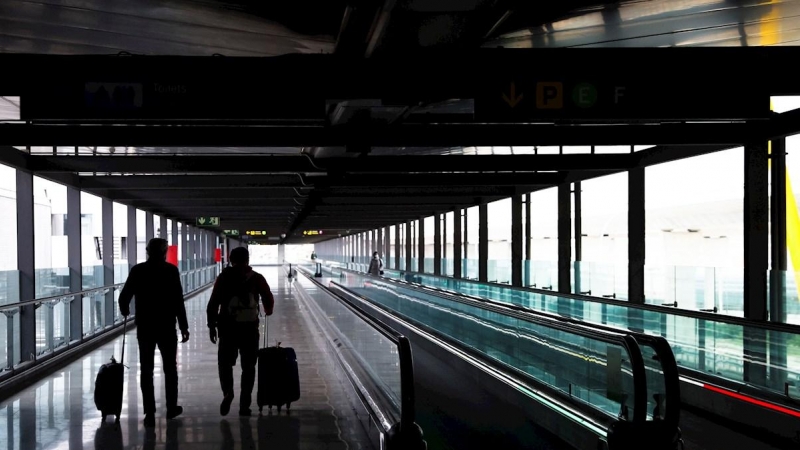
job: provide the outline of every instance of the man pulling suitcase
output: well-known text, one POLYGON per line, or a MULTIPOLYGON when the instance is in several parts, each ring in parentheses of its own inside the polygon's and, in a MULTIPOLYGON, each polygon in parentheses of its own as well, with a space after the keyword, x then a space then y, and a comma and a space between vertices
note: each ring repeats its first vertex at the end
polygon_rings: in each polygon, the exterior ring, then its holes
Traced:
POLYGON ((239 247, 232 250, 229 258, 231 266, 223 270, 215 282, 207 309, 207 318, 211 341, 216 344, 219 338, 218 357, 219 376, 223 393, 223 400, 220 407, 220 415, 227 415, 234 397, 233 386, 233 368, 240 353, 242 371, 239 415, 244 416, 251 416, 252 391, 255 381, 255 369, 257 360, 259 340, 259 296, 266 315, 272 315, 274 304, 274 298, 264 277, 249 266, 249 251, 244 247, 239 247))

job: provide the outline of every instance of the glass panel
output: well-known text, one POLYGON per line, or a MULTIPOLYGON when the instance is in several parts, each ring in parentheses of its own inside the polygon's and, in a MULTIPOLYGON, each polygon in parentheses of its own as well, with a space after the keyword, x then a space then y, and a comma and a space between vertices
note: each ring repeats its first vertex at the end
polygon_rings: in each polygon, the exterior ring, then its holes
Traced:
POLYGON ((558 286, 557 264, 558 258, 558 239, 557 224, 558 200, 556 187, 531 193, 529 197, 531 204, 531 259, 527 264, 528 272, 527 277, 529 285, 541 288, 557 290, 558 286))
MULTIPOLYGON (((560 315, 597 324, 604 324, 624 329, 640 330, 647 334, 665 337, 670 344, 679 366, 744 383, 744 371, 746 354, 760 354, 769 351, 769 378, 764 382, 747 381, 751 386, 772 390, 783 395, 785 389, 800 385, 800 335, 784 332, 766 332, 756 326, 748 327, 736 324, 723 323, 710 319, 701 319, 674 315, 668 311, 652 311, 629 307, 625 302, 613 303, 602 303, 589 300, 576 300, 552 294, 546 294, 500 286, 421 274, 417 281, 426 285, 560 315)), ((400 278, 400 273, 387 270, 385 276, 389 278, 400 278)), ((761 361, 749 355, 748 360, 755 359, 754 365, 766 365, 767 361, 761 361)), ((651 390, 660 389, 658 385, 652 385, 651 390)), ((652 414, 654 403, 648 411, 652 414)))
POLYGON ((137 250, 137 263, 145 262, 147 258, 146 251, 146 214, 144 211, 138 209, 136 210, 137 250))
POLYGON ((69 291, 70 283, 70 276, 68 267, 66 226, 67 202, 67 193, 66 186, 34 176, 34 224, 35 298, 41 298, 61 294, 69 291))
POLYGON ((519 319, 393 284, 366 278, 357 274, 347 273, 341 283, 356 292, 394 311, 418 324, 434 328, 440 333, 501 363, 524 372, 536 379, 615 418, 622 414, 632 418, 634 400, 632 371, 629 365, 630 357, 621 345, 596 340, 551 328, 543 324, 519 319))
POLYGON ((488 281, 498 283, 510 284, 511 280, 511 201, 511 197, 487 204, 487 210, 488 216, 487 220, 488 226, 488 258, 487 269, 488 281))
POLYGON ((102 201, 99 197, 83 192, 81 194, 81 240, 82 276, 82 289, 84 290, 104 286, 104 275, 102 257, 102 251, 103 247, 102 238, 102 201))
POLYGON ((399 356, 397 345, 354 314, 345 306, 326 292, 320 289, 306 278, 301 276, 297 279, 301 284, 303 288, 324 313, 342 341, 338 348, 344 352, 350 352, 376 383, 387 393, 399 412, 401 403, 401 385, 399 356))
POLYGON ((128 240, 127 206, 114 202, 113 205, 113 225, 114 247, 114 284, 123 283, 127 278, 129 269, 127 244, 128 240))

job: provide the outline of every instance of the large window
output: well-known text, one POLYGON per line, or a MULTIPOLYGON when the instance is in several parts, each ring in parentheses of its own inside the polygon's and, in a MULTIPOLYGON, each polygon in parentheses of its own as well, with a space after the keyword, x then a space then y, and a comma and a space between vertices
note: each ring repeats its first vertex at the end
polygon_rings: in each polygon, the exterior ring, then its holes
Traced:
POLYGON ((443 247, 442 274, 448 276, 453 276, 454 272, 454 212, 451 211, 443 215, 442 237, 443 247))
POLYGON ((398 269, 395 266, 395 254, 396 256, 398 251, 395 239, 396 234, 396 225, 389 226, 389 236, 386 237, 389 239, 389 253, 386 258, 386 263, 388 268, 398 269))
POLYGON ((127 206, 119 203, 113 202, 113 225, 114 247, 114 283, 122 283, 126 281, 129 270, 128 253, 127 245, 128 235, 127 206))
POLYGON ((34 228, 35 296, 39 298, 62 294, 68 292, 70 288, 70 274, 68 266, 68 250, 66 230, 67 204, 67 190, 66 186, 34 176, 33 180, 34 192, 34 228))
POLYGON ((531 235, 529 236, 531 249, 531 261, 526 260, 523 269, 528 273, 526 278, 531 286, 539 288, 557 290, 558 286, 558 191, 556 187, 534 192, 529 195, 531 206, 531 235))
POLYGON ((619 299, 627 298, 628 262, 628 173, 621 173, 583 181, 581 185, 582 245, 582 260, 578 265, 579 271, 575 279, 574 290, 586 293, 590 292, 595 296, 613 296, 619 299))
POLYGON ((137 262, 143 262, 147 260, 146 249, 146 213, 143 211, 138 209, 136 210, 137 250, 137 262))
POLYGON ((462 277, 469 279, 477 280, 479 271, 479 253, 478 249, 479 233, 479 207, 475 206, 465 210, 466 216, 466 228, 464 248, 464 258, 462 266, 462 277))
POLYGON ((507 198, 487 204, 488 242, 488 256, 487 267, 488 281, 510 284, 511 280, 511 210, 512 202, 511 198, 507 198))
MULTIPOLYGON (((102 231, 102 198, 87 193, 81 192, 81 248, 82 270, 82 286, 84 290, 103 286, 107 283, 104 277, 103 257, 102 252, 104 251, 102 231)), ((105 295, 93 295, 88 297, 83 297, 83 329, 84 335, 94 334, 105 327, 105 295)))
POLYGON ((743 316, 743 214, 744 158, 743 147, 701 156, 648 167, 646 171, 646 248, 645 297, 647 303, 660 304, 677 302, 677 307, 694 310, 717 308, 720 314, 743 316))
POLYGON ((424 258, 423 265, 425 273, 434 273, 434 255, 435 233, 435 216, 431 216, 424 219, 424 236, 422 236, 424 248, 424 258))

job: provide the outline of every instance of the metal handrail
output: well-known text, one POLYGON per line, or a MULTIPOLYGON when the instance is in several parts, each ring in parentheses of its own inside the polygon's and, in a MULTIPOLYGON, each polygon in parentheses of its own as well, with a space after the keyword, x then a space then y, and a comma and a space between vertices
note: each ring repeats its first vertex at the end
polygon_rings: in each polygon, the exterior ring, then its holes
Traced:
POLYGON ((386 271, 390 271, 457 281, 480 285, 487 285, 514 291, 523 291, 535 293, 542 295, 561 297, 570 299, 594 302, 654 312, 703 320, 757 328, 769 331, 778 331, 795 334, 800 334, 800 325, 795 325, 773 322, 753 322, 746 319, 732 316, 725 316, 699 311, 669 307, 658 305, 634 303, 624 300, 568 293, 563 293, 529 287, 511 286, 494 283, 482 282, 464 278, 459 279, 446 276, 395 269, 383 269, 386 271))
MULTIPOLYGON (((591 339, 620 346, 628 353, 634 377, 634 413, 633 422, 644 422, 646 418, 647 388, 644 361, 640 346, 637 339, 633 337, 634 333, 616 329, 594 327, 583 323, 572 323, 547 316, 539 316, 500 304, 467 298, 453 298, 433 292, 427 292, 431 295, 437 296, 449 301, 453 301, 510 316, 515 318, 591 339)), ((361 276, 365 276, 389 284, 386 280, 371 275, 354 272, 361 276)), ((342 287, 334 281, 330 281, 331 285, 342 287)), ((408 289, 423 291, 423 290, 412 286, 408 289)))
POLYGON ((116 290, 124 286, 124 282, 118 284, 110 285, 81 291, 68 293, 29 300, 4 305, 0 305, 0 312, 12 309, 54 301, 62 301, 66 299, 73 299, 78 296, 83 297, 87 297, 96 292, 105 291, 101 294, 96 295, 103 295, 112 289, 116 290))
MULTIPOLYGON (((105 295, 110 289, 117 290, 123 287, 125 283, 118 283, 116 284, 103 286, 80 291, 61 294, 29 300, 2 305, 0 305, 0 312, 31 305, 35 305, 52 301, 62 301, 66 299, 73 299, 76 297, 88 297, 97 292, 102 291, 106 291, 96 295, 105 295)), ((209 269, 214 266, 207 266, 202 268, 189 270, 189 271, 180 272, 181 276, 200 272, 209 269)))
MULTIPOLYGON (((411 427, 415 420, 415 403, 413 359, 410 342, 405 336, 381 321, 371 316, 360 307, 343 295, 334 295, 339 301, 353 313, 388 339, 397 345, 400 364, 401 402, 401 427, 411 427)), ((308 276, 302 268, 300 272, 317 285, 322 285, 312 276, 308 276)))

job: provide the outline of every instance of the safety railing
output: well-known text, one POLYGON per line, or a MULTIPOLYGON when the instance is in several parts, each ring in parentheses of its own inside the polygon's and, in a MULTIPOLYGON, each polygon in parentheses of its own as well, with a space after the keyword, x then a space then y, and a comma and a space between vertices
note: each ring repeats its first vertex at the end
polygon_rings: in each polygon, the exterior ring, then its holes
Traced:
MULTIPOLYGON (((0 381, 3 381, 43 361, 116 329, 123 321, 117 305, 118 296, 125 283, 119 283, 75 292, 70 292, 13 303, 0 305, 0 312, 5 318, 0 317, 0 381), (24 362, 21 353, 21 334, 31 332, 22 328, 29 321, 28 314, 34 314, 33 329, 35 344, 35 350, 24 362), (75 302, 79 302, 80 306, 76 311, 75 302)), ((180 273, 184 295, 193 292, 212 282, 216 276, 217 266, 213 265, 180 273)), ((135 305, 131 304, 131 314, 135 316, 135 305)))
POLYGON ((770 322, 753 322, 738 317, 716 315, 712 313, 645 304, 633 304, 623 300, 562 293, 530 288, 508 286, 427 274, 387 270, 384 276, 449 292, 491 300, 521 307, 533 311, 543 311, 586 322, 632 330, 666 338, 672 347, 681 372, 712 381, 726 380, 738 384, 737 388, 765 399, 793 401, 794 386, 800 385, 800 327, 770 322), (746 378, 745 366, 761 370, 766 376, 758 378, 746 378))
POLYGON ((680 397, 677 369, 668 344, 662 339, 564 321, 552 316, 527 314, 504 306, 445 296, 402 285, 382 278, 359 274, 345 270, 344 279, 329 281, 332 286, 340 285, 380 307, 482 357, 486 361, 497 365, 507 373, 528 380, 533 389, 549 392, 552 396, 582 416, 582 420, 613 448, 624 448, 623 443, 649 435, 658 448, 672 448, 679 440, 678 420, 680 407, 680 397))
POLYGON ((397 331, 371 316, 362 308, 360 300, 344 290, 326 290, 315 278, 315 265, 309 263, 291 266, 302 277, 295 276, 295 282, 302 286, 304 292, 320 310, 320 314, 313 315, 327 323, 321 327, 329 337, 330 346, 374 422, 382 428, 380 444, 384 449, 424 449, 426 445, 422 436, 422 431, 415 421, 415 405, 413 359, 409 340, 397 331))

